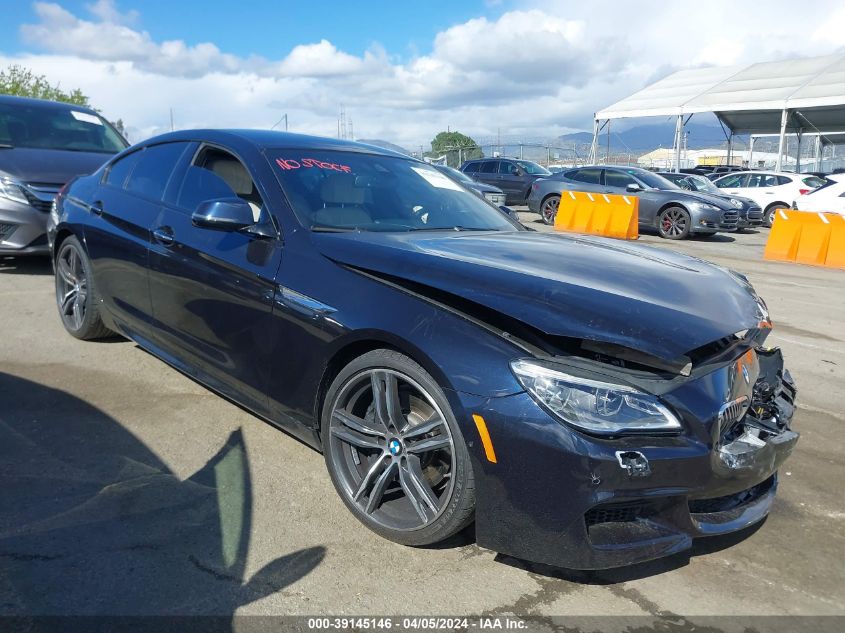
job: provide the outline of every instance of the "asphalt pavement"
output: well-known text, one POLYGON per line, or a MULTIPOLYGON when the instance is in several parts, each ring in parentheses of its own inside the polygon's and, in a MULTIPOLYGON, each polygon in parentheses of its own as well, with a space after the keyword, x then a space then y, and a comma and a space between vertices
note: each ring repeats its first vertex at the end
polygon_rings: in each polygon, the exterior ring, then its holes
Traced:
MULTIPOLYGON (((745 273, 768 303, 775 326, 770 342, 781 346, 800 390, 794 426, 803 436, 781 475, 780 492, 769 518, 757 528, 730 537, 697 541, 692 553, 621 570, 587 573, 562 570, 511 559, 477 547, 470 529, 442 546, 420 550, 393 544, 365 529, 345 508, 329 481, 321 455, 211 392, 126 341, 85 343, 66 335, 56 314, 50 265, 40 260, 0 258, 0 614, 392 614, 643 615, 675 622, 683 615, 845 615, 845 483, 843 390, 845 386, 845 272, 761 260, 767 230, 677 242, 642 235, 641 241, 708 259, 745 273)), ((522 214, 526 225, 546 231, 533 215, 522 214)))

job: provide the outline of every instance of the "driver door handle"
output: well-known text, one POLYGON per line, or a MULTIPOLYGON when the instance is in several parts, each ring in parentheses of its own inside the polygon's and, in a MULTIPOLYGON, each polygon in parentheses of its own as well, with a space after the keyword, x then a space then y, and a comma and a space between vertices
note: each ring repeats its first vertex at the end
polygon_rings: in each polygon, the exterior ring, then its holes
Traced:
POLYGON ((171 246, 174 242, 174 237, 173 232, 171 228, 166 226, 157 228, 153 232, 153 236, 156 241, 165 246, 171 246))

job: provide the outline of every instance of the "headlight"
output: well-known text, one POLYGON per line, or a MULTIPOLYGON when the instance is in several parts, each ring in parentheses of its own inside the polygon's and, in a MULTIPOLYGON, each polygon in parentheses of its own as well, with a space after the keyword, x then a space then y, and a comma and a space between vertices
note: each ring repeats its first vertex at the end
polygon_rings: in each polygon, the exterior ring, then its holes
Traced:
POLYGON ((708 203, 698 202, 692 202, 690 206, 703 211, 721 212, 720 208, 714 205, 708 203))
POLYGON ((741 201, 733 198, 730 201, 730 202, 732 206, 738 209, 742 209, 743 205, 741 201))
POLYGON ((29 204, 29 201, 24 193, 23 186, 19 183, 13 180, 6 178, 0 178, 0 196, 24 204, 29 204))
POLYGON ((511 363, 512 370, 519 381, 537 401, 563 422, 593 433, 612 435, 629 432, 660 431, 678 431, 681 427, 679 420, 655 397, 629 386, 578 377, 526 360, 516 360, 511 363))

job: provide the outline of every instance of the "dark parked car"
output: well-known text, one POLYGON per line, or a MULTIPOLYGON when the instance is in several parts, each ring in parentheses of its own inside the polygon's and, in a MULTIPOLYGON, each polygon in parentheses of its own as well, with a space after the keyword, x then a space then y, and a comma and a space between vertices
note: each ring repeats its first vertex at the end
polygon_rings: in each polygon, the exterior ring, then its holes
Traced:
POLYGON ((57 304, 66 331, 82 340, 118 334, 323 452, 332 481, 349 510, 373 531, 396 542, 418 546, 442 541, 475 520, 478 544, 513 556, 571 568, 606 568, 665 556, 690 548, 693 537, 733 532, 763 520, 773 503, 779 469, 798 439, 790 427, 795 389, 778 350, 761 347, 772 326, 764 303, 740 274, 670 251, 598 238, 530 232, 435 169, 407 156, 349 142, 269 131, 178 131, 135 145, 92 175, 75 179, 59 196, 50 238, 55 259, 57 304))
POLYGON ((445 165, 434 165, 434 167, 443 173, 452 178, 467 188, 473 190, 486 200, 507 214, 518 222, 519 218, 517 212, 505 206, 506 197, 503 191, 497 187, 473 180, 465 174, 459 170, 445 165))
POLYGON ((506 193, 506 204, 525 204, 532 183, 539 178, 550 176, 551 172, 531 161, 518 159, 496 158, 488 158, 465 161, 460 169, 474 180, 498 187, 506 193))
POLYGON ((94 171, 112 155, 126 148, 128 144, 108 122, 91 109, 57 102, 0 95, 0 255, 48 254, 46 224, 56 193, 72 177, 94 171))
POLYGON ((718 231, 735 231, 738 223, 739 210, 722 196, 685 191, 655 173, 636 167, 584 166, 534 182, 528 201, 529 210, 540 214, 544 222, 553 225, 562 190, 575 190, 626 195, 636 195, 639 199, 639 229, 656 229, 662 238, 683 239, 692 234, 713 234, 718 231))
POLYGON ((738 209, 739 213, 737 228, 745 228, 763 225, 763 211, 758 204, 749 198, 729 195, 714 185, 712 181, 701 175, 684 173, 666 172, 658 172, 658 174, 682 189, 704 193, 721 197, 738 209))

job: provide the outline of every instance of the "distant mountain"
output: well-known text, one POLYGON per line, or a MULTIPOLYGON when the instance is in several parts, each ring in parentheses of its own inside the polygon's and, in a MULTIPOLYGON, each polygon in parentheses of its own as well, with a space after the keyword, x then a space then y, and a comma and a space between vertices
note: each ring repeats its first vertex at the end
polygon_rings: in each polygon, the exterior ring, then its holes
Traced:
POLYGON ((413 153, 402 147, 384 140, 376 139, 356 139, 357 142, 363 143, 386 149, 401 153, 406 155, 410 155, 413 153))
MULTIPOLYGON (((648 152, 659 147, 670 148, 674 145, 675 123, 664 124, 660 123, 635 126, 618 132, 613 129, 614 122, 612 120, 610 136, 611 153, 623 153, 627 152, 638 153, 648 152)), ((687 134, 687 145, 689 149, 696 149, 718 147, 727 142, 722 129, 717 125, 707 125, 690 122, 684 127, 687 134)), ((589 145, 592 141, 592 134, 587 132, 578 132, 558 137, 560 141, 567 143, 585 144, 589 145)), ((604 150, 607 143, 607 128, 600 133, 599 142, 604 150)), ((745 137, 738 137, 734 140, 743 143, 748 141, 745 137)))

